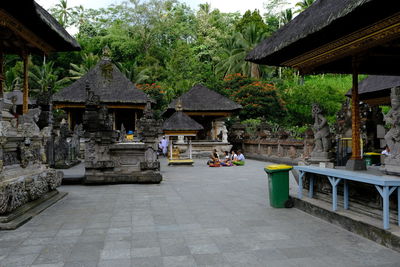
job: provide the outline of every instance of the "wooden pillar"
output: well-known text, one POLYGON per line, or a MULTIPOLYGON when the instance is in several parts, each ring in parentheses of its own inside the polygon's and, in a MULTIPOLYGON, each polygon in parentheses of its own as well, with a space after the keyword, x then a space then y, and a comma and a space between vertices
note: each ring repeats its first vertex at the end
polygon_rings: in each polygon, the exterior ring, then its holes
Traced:
POLYGON ((354 60, 353 58, 353 62, 352 87, 352 105, 351 109, 352 115, 352 155, 351 159, 356 160, 361 159, 361 155, 360 126, 360 117, 359 104, 358 81, 358 63, 355 58, 354 60))
POLYGON ((0 46, 0 98, 3 98, 4 96, 4 79, 5 81, 4 72, 4 65, 3 67, 4 61, 4 54, 2 49, 0 46))
POLYGON ((28 111, 28 106, 29 88, 28 80, 29 78, 28 72, 29 54, 26 52, 24 52, 23 55, 23 60, 24 64, 23 69, 23 108, 23 114, 26 114, 28 111))

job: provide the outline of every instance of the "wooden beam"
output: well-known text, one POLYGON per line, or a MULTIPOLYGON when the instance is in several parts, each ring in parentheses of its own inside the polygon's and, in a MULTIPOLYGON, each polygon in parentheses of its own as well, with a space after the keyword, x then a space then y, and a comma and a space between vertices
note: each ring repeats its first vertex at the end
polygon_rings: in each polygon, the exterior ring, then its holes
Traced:
POLYGON ((55 51, 55 49, 44 40, 38 37, 38 36, 28 29, 23 25, 16 19, 7 13, 3 10, 0 9, 0 26, 2 26, 11 30, 18 36, 22 38, 31 45, 42 51, 47 54, 47 53, 55 51))
POLYGON ((28 106, 29 88, 29 81, 28 83, 29 77, 28 69, 29 61, 29 54, 26 52, 24 52, 23 55, 23 64, 24 62, 23 71, 23 114, 26 114, 28 111, 28 106))
POLYGON ((353 57, 353 61, 352 66, 353 64, 352 85, 352 105, 351 109, 352 115, 352 155, 351 159, 356 160, 357 160, 361 159, 360 128, 360 116, 359 105, 358 82, 358 62, 357 57, 353 57))
MULTIPOLYGON (((143 103, 143 105, 137 104, 134 104, 130 105, 106 105, 107 108, 112 109, 130 109, 143 110, 145 106, 143 103)), ((85 104, 81 104, 77 103, 76 104, 70 103, 58 103, 60 104, 55 104, 53 105, 54 109, 73 108, 85 108, 85 104)))

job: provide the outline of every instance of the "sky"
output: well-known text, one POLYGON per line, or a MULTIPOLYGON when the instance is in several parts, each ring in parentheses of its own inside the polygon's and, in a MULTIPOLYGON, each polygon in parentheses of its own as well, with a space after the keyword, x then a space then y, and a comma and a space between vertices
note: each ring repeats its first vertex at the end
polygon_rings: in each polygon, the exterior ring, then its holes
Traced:
MULTIPOLYGON (((180 2, 185 2, 191 6, 192 8, 197 9, 199 4, 209 2, 207 3, 211 3, 211 7, 219 9, 222 12, 234 12, 238 11, 243 14, 246 10, 250 10, 259 9, 263 14, 263 3, 267 1, 267 0, 210 0, 180 0, 180 2)), ((73 6, 82 5, 86 8, 95 8, 106 7, 111 4, 117 4, 123 2, 123 0, 68 0, 68 6, 73 6)), ((36 2, 43 6, 46 10, 52 7, 60 1, 58 0, 36 0, 36 2)), ((293 5, 300 0, 286 0, 293 5)))

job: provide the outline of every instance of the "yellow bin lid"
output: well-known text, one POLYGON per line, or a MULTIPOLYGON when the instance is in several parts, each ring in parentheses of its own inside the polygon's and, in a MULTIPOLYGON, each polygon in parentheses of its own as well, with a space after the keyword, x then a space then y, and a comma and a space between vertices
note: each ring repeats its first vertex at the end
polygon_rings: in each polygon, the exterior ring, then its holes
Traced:
POLYGON ((274 165, 269 165, 264 168, 267 170, 275 170, 273 171, 282 170, 289 170, 293 168, 293 166, 282 164, 276 164, 274 165))
POLYGON ((372 152, 368 152, 364 154, 367 155, 371 155, 380 156, 381 154, 380 153, 372 152))

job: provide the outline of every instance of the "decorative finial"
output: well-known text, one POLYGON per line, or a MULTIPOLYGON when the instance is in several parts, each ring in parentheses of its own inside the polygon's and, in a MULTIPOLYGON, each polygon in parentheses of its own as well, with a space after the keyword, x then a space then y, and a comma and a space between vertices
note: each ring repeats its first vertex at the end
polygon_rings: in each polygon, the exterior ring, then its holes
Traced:
POLYGON ((103 47, 102 52, 102 59, 105 60, 110 60, 111 58, 111 52, 110 48, 106 45, 107 46, 103 47))
POLYGON ((177 102, 176 103, 175 109, 177 112, 182 111, 183 111, 182 101, 181 98, 178 98, 177 102))

